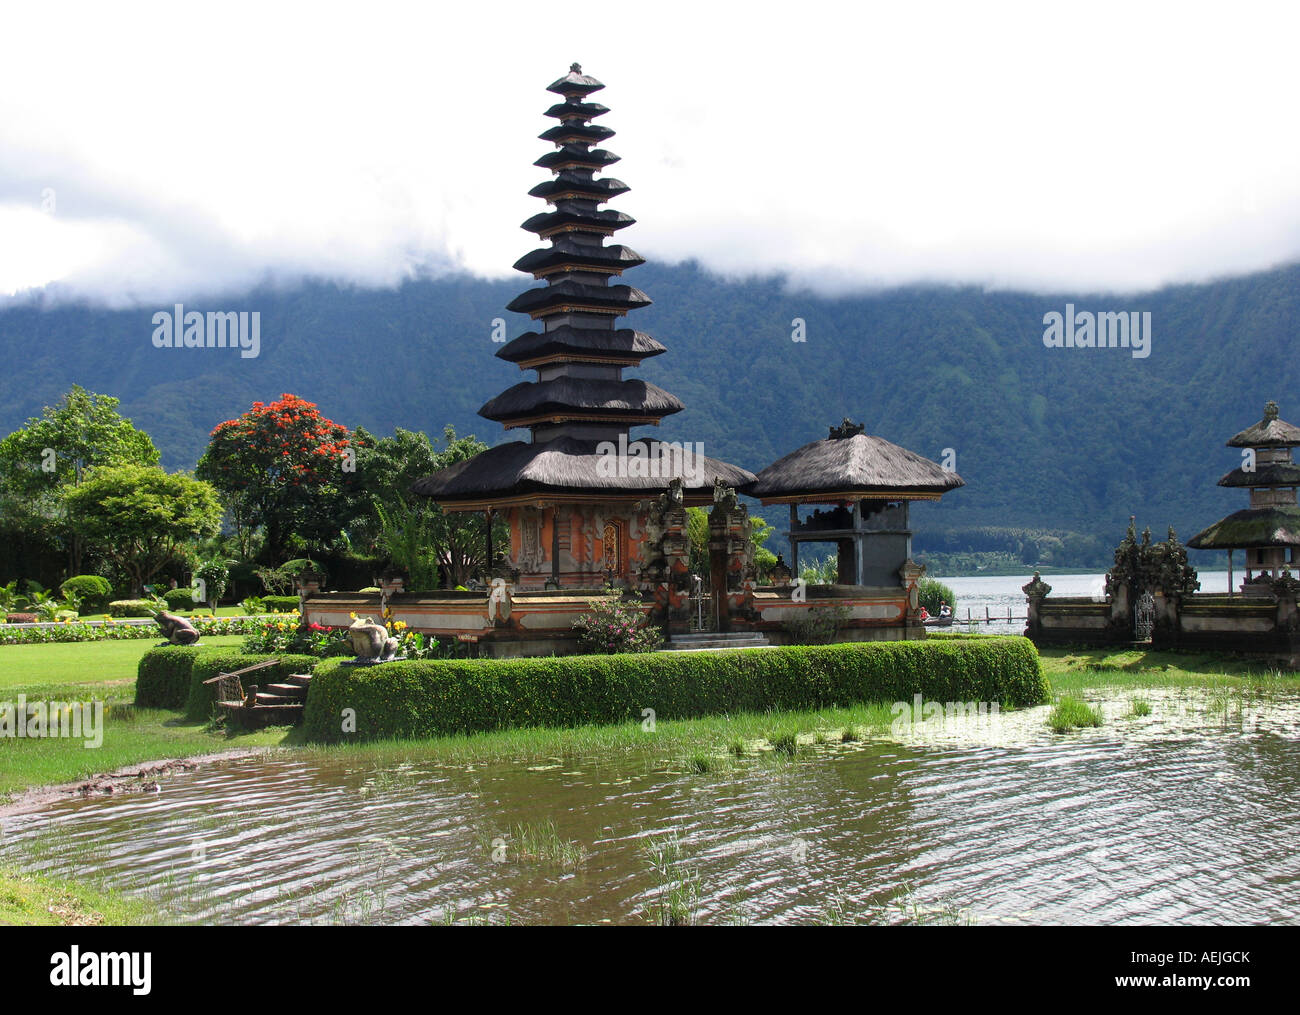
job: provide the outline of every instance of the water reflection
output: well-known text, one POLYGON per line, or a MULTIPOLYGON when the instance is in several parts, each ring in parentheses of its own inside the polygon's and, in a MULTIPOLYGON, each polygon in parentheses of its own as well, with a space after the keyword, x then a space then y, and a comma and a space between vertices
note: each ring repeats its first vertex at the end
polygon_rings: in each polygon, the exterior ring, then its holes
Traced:
POLYGON ((386 770, 353 758, 304 761, 282 756, 220 762, 165 782, 162 793, 62 801, 7 819, 3 859, 31 868, 147 893, 185 921, 428 923, 467 915, 517 923, 638 922, 660 886, 646 865, 646 843, 675 828, 698 889, 699 922, 804 922, 877 917, 883 904, 904 894, 925 912, 967 912, 976 923, 1299 922, 1300 766, 1300 703, 1293 695, 1225 703, 1207 692, 1144 691, 1153 714, 1134 718, 1127 692, 1100 700, 1107 723, 1099 729, 1058 736, 1044 727, 1044 708, 1005 713, 994 720, 945 720, 911 732, 905 742, 883 739, 802 749, 794 760, 749 756, 702 774, 642 758, 557 758, 540 766, 407 764, 386 770), (578 842, 587 854, 577 868, 517 856, 514 831, 550 822, 559 841, 578 842))

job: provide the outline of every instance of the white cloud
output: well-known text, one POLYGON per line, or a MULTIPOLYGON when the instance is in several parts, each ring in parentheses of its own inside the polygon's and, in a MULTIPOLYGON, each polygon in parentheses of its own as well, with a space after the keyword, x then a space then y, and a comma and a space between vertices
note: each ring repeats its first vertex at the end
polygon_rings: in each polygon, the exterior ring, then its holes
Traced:
POLYGON ((452 12, 426 3, 331 6, 44 5, 9 14, 10 50, 0 72, 0 293, 48 283, 115 303, 161 301, 303 273, 389 285, 416 271, 456 267, 499 277, 535 243, 517 225, 542 206, 525 191, 539 180, 547 85, 575 59, 604 82, 618 175, 633 191, 614 204, 640 220, 621 237, 648 258, 697 258, 721 272, 787 271, 798 281, 835 289, 926 280, 1029 287, 1134 289, 1255 269, 1300 256, 1300 132, 1295 131, 1297 12, 1283 5, 981 4, 609 4, 590 13, 497 2, 452 12))

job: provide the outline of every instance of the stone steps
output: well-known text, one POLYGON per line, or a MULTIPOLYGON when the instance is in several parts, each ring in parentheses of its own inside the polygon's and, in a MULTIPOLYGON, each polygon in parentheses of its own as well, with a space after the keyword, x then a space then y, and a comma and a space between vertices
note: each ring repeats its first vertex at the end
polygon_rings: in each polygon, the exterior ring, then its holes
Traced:
POLYGON ((243 725, 255 727, 270 725, 296 724, 301 722, 311 678, 310 674, 294 674, 287 677, 284 682, 261 685, 250 684, 247 689, 257 688, 254 707, 249 708, 246 701, 221 701, 216 704, 229 716, 236 718, 243 725))

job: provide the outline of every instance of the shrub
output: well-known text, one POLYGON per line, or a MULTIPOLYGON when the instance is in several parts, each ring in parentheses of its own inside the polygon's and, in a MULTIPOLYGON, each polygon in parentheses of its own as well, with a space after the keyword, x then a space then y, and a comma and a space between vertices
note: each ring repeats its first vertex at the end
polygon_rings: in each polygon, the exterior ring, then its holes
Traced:
POLYGON ((920 605, 925 608, 930 615, 936 617, 940 616, 940 608, 945 602, 955 613, 956 607, 956 598, 952 589, 936 579, 924 576, 918 584, 918 596, 920 605))
POLYGON ((108 614, 113 617, 123 618, 153 617, 157 610, 157 602, 153 600, 119 600, 108 603, 108 614))
POLYGON ((511 660, 429 660, 396 662, 372 667, 351 667, 329 659, 316 667, 306 707, 305 728, 309 737, 323 741, 340 741, 342 709, 356 709, 357 738, 438 736, 524 726, 568 726, 639 721, 644 707, 654 708, 659 719, 681 719, 729 712, 808 709, 877 702, 910 701, 916 692, 935 700, 996 701, 1019 706, 1043 703, 1049 691, 1033 644, 1021 637, 988 637, 980 640, 884 642, 717 652, 555 657, 511 660))
POLYGON ((80 575, 69 578, 61 584, 60 590, 66 600, 69 596, 75 596, 83 611, 93 613, 103 611, 112 593, 112 584, 105 578, 98 575, 80 575))
POLYGON ((653 652, 664 641, 660 628, 645 626, 646 617, 635 602, 620 600, 618 591, 606 587, 604 599, 589 601, 590 611, 576 620, 573 626, 579 634, 579 645, 583 652, 606 654, 653 652))
POLYGON ((239 605, 245 615, 255 615, 268 612, 263 597, 250 596, 243 599, 239 605))
POLYGON ((188 588, 169 589, 163 596, 169 610, 173 611, 190 610, 194 609, 201 605, 195 601, 193 591, 188 588))
POLYGON ((298 596, 280 595, 268 595, 261 598, 266 610, 270 612, 298 612, 300 605, 298 596))
POLYGON ((138 664, 135 703, 139 707, 179 709, 185 706, 189 696, 191 671, 195 658, 205 649, 197 646, 162 646, 145 652, 138 664))
MULTIPOLYGON (((211 716, 216 699, 214 685, 205 686, 203 682, 224 672, 231 672, 271 658, 269 655, 240 653, 221 648, 201 650, 194 658, 190 673, 189 689, 185 707, 187 718, 200 721, 211 716)), ((246 692, 250 684, 262 687, 271 683, 283 682, 292 673, 310 673, 317 661, 314 657, 302 655, 278 655, 280 662, 275 666, 260 670, 241 679, 246 692)))

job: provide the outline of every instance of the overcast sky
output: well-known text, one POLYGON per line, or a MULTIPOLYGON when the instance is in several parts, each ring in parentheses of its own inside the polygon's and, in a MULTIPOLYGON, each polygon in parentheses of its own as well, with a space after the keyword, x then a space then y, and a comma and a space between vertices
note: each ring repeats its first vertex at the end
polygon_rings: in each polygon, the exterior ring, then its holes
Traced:
POLYGON ((263 3, 36 5, 6 10, 0 93, 0 294, 59 281, 65 290, 115 303, 160 303, 308 273, 389 286, 416 272, 459 268, 500 278, 536 242, 518 223, 545 206, 525 193, 546 175, 530 163, 545 152, 547 86, 576 60, 608 86, 594 97, 612 109, 601 121, 619 133, 605 145, 624 159, 610 171, 632 188, 612 205, 639 219, 620 238, 649 259, 695 259, 725 274, 777 271, 836 290, 934 280, 1009 287, 1131 290, 1258 269, 1300 256, 1300 16, 1285 4, 1023 4, 634 2, 282 5, 263 3))

